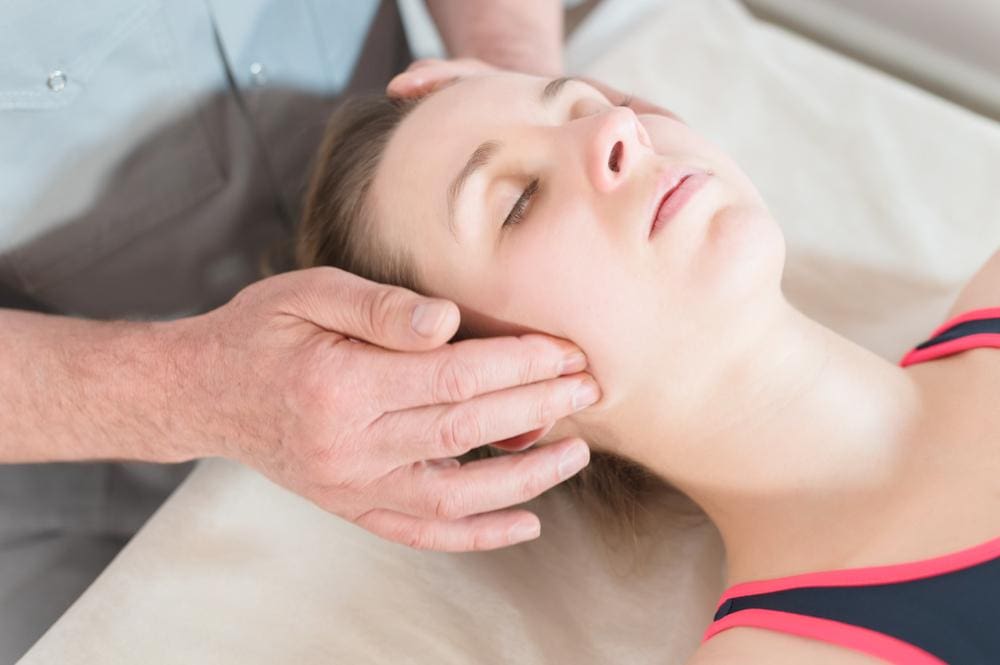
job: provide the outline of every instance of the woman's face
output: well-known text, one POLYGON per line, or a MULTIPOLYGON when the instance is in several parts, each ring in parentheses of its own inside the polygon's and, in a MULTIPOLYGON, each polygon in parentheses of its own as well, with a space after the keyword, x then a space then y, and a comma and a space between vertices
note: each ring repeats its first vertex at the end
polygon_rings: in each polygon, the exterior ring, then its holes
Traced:
POLYGON ((406 117, 390 140, 375 178, 370 200, 382 237, 412 257, 428 294, 449 298, 460 306, 464 323, 481 336, 539 331, 574 341, 588 356, 591 372, 602 388, 603 400, 585 414, 643 401, 656 391, 656 403, 680 399, 680 409, 695 410, 700 377, 713 369, 708 358, 738 332, 740 320, 752 316, 755 303, 778 295, 785 250, 781 234, 753 185, 730 158, 683 123, 663 115, 636 115, 630 108, 616 107, 594 88, 575 79, 561 83, 519 74, 499 74, 462 80, 428 97, 406 117), (679 174, 711 172, 691 198, 651 236, 651 225, 666 190, 679 174))

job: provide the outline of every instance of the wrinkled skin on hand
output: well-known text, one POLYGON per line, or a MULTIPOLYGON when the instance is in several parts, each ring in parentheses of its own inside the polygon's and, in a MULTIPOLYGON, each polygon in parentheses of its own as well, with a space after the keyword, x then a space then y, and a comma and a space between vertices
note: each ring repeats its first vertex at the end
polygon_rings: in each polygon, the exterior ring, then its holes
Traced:
POLYGON ((579 471, 589 462, 588 446, 573 437, 544 446, 531 447, 560 419, 600 398, 581 351, 569 342, 537 334, 447 343, 459 325, 459 309, 448 301, 428 299, 401 288, 376 284, 333 268, 314 268, 274 276, 247 287, 227 304, 207 314, 179 321, 185 351, 177 356, 190 363, 177 412, 190 437, 215 442, 219 454, 239 460, 327 510, 385 538, 414 547, 452 551, 492 549, 536 537, 541 525, 529 511, 508 508, 530 499, 579 471), (491 444, 520 452, 461 465, 455 458, 476 447, 491 444), (415 309, 423 304, 424 334, 417 332, 415 309))

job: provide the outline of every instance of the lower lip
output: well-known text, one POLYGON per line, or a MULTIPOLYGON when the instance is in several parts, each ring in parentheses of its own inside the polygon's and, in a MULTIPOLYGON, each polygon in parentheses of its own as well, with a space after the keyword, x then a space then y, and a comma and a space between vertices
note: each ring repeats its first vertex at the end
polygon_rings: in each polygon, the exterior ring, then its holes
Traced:
POLYGON ((650 232, 650 237, 671 220, 704 185, 712 177, 708 173, 700 172, 685 177, 682 181, 666 200, 662 202, 658 210, 650 232))

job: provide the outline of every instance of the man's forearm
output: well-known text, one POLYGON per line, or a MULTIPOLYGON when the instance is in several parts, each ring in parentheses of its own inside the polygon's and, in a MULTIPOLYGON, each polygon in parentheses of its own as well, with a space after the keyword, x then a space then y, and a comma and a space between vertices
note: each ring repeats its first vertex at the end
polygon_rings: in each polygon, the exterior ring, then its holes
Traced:
POLYGON ((553 76, 562 74, 563 9, 560 0, 425 0, 436 23, 451 57, 474 57, 500 67, 537 74, 553 76))
POLYGON ((171 406, 179 398, 177 356, 170 354, 172 336, 168 324, 93 321, 0 309, 0 463, 116 459, 179 462, 194 457, 171 426, 171 406))

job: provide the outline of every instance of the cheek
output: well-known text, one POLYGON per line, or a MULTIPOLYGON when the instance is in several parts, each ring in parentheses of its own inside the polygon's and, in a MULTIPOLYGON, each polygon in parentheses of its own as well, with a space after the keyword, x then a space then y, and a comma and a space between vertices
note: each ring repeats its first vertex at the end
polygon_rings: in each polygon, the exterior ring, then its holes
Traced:
MULTIPOLYGON (((508 303, 510 317, 532 328, 571 340, 587 354, 593 374, 607 397, 633 382, 636 358, 643 358, 643 348, 650 343, 648 337, 661 327, 657 323, 664 294, 656 292, 656 282, 645 273, 638 256, 630 255, 592 227, 597 221, 583 216, 593 214, 564 207, 561 215, 550 217, 546 230, 523 228, 524 234, 509 244, 503 269, 498 271, 500 300, 508 303), (575 233, 570 224, 580 226, 575 233)), ((541 222, 536 218, 525 223, 541 222)))
POLYGON ((620 261, 608 246, 595 242, 598 238, 593 232, 557 233, 550 229, 540 233, 530 233, 525 229, 522 237, 509 244, 510 251, 498 275, 500 282, 497 286, 506 296, 512 315, 525 323, 552 333, 566 336, 579 335, 592 330, 588 324, 595 320, 613 299, 613 294, 620 291, 613 269, 620 261))

